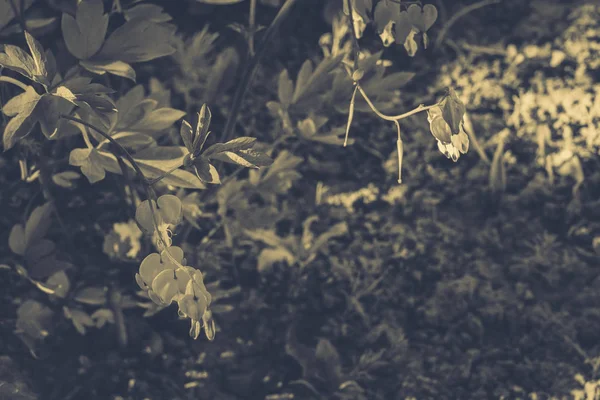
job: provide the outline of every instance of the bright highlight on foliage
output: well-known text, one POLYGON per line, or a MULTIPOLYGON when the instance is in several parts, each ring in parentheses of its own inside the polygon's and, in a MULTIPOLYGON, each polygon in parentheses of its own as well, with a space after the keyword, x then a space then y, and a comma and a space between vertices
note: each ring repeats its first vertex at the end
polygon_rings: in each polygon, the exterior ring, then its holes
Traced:
POLYGON ((136 210, 136 219, 138 223, 147 233, 151 233, 163 245, 158 247, 164 247, 161 253, 150 253, 141 263, 139 271, 135 276, 136 281, 140 287, 154 303, 160 306, 168 306, 173 302, 177 302, 180 316, 191 320, 190 336, 197 340, 203 325, 208 339, 214 339, 215 327, 208 309, 212 299, 204 284, 202 272, 190 266, 185 266, 184 252, 180 247, 172 246, 171 229, 181 221, 183 216, 181 200, 173 195, 163 195, 156 200, 147 200, 141 203, 136 210))

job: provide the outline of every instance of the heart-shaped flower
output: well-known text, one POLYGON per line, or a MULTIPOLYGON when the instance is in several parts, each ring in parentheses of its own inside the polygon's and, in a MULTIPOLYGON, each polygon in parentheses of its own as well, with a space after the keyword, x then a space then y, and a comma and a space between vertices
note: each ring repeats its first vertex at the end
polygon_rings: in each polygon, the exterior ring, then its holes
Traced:
POLYGON ((469 143, 469 138, 465 131, 462 122, 460 125, 460 130, 458 134, 453 134, 449 125, 444 119, 441 107, 437 106, 427 110, 431 133, 436 138, 439 151, 448 158, 456 162, 459 158, 461 153, 464 154, 468 151, 469 143))
POLYGON ((136 208, 136 220, 142 229, 147 233, 153 235, 155 243, 163 243, 166 247, 170 247, 172 243, 171 237, 172 233, 171 229, 182 220, 182 205, 180 199, 173 195, 162 195, 156 202, 153 200, 145 200, 136 208))

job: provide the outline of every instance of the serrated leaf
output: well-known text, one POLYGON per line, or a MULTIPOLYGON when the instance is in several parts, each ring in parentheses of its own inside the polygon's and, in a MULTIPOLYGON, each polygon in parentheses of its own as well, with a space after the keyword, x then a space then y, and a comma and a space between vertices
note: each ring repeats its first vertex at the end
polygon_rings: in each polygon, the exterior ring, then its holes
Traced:
POLYGON ((80 60, 87 60, 98 52, 103 45, 108 25, 108 14, 104 14, 104 6, 102 0, 85 0, 78 3, 75 17, 63 12, 61 23, 62 32, 67 48, 71 54, 80 60))
POLYGON ((224 151, 226 152, 221 152, 211 156, 211 159, 214 159, 234 164, 244 167, 249 168, 257 168, 259 167, 246 160, 243 157, 233 152, 224 151))
POLYGON ((450 127, 453 134, 458 134, 460 131, 460 126, 462 122, 466 110, 465 106, 452 88, 449 88, 448 95, 443 99, 441 104, 442 112, 443 119, 447 122, 450 127))
MULTIPOLYGON (((10 0, 0 0, 0 30, 9 24, 15 17, 13 6, 11 4, 10 0)), ((26 10, 33 4, 35 0, 26 0, 24 1, 12 2, 17 10, 18 14, 21 14, 21 4, 25 5, 24 6, 24 10, 26 10)))
POLYGON ((98 60, 119 60, 126 63, 143 62, 152 60, 161 57, 173 54, 176 50, 173 43, 174 31, 174 27, 167 24, 158 24, 148 20, 137 18, 127 22, 115 30, 108 38, 98 56, 98 60))
POLYGON ((213 155, 228 151, 229 152, 236 152, 240 150, 245 150, 251 148, 254 144, 257 138, 247 137, 240 137, 229 141, 225 143, 217 143, 213 145, 208 148, 203 152, 203 156, 209 158, 213 155))
POLYGON ((273 164, 273 159, 266 154, 256 151, 252 149, 247 149, 245 150, 241 150, 237 152, 237 154, 252 164, 258 167, 264 167, 269 166, 273 164))
POLYGON ((4 105, 2 109, 3 113, 8 116, 14 116, 18 114, 23 110, 29 107, 28 103, 35 102, 39 100, 39 96, 35 90, 32 86, 28 86, 26 90, 22 93, 13 97, 9 100, 4 105))
POLYGON ((293 83, 289 77, 289 72, 285 69, 279 74, 278 85, 278 97, 279 101, 283 106, 284 110, 288 108, 292 100, 294 91, 294 87, 293 83))
POLYGON ((136 74, 132 67, 127 63, 119 60, 113 61, 97 61, 89 60, 87 61, 80 61, 81 66, 89 71, 100 75, 104 75, 105 73, 109 73, 113 75, 120 76, 132 80, 134 83, 136 80, 136 74))

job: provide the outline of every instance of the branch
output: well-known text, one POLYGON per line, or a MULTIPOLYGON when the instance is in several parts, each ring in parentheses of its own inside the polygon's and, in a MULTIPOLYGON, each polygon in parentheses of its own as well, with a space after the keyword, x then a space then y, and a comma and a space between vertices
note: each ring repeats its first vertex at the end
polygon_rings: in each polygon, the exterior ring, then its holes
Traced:
POLYGON ((128 151, 120 144, 116 141, 109 135, 100 129, 81 119, 62 114, 61 113, 60 118, 61 118, 73 121, 81 124, 93 130, 102 136, 118 148, 123 155, 131 164, 139 178, 144 184, 144 186, 149 186, 149 183, 137 163, 128 151))
POLYGON ((420 105, 416 108, 403 114, 392 116, 387 115, 380 112, 371 101, 368 96, 359 84, 357 86, 358 90, 366 101, 375 114, 376 114, 381 118, 388 121, 392 121, 396 122, 407 117, 432 108, 437 106, 437 103, 429 106, 420 105))
POLYGON ((253 76, 259 61, 262 57, 267 49, 267 45, 281 23, 289 13, 291 9, 298 0, 287 0, 285 2, 266 31, 260 43, 256 54, 250 58, 245 67, 239 84, 236 89, 231 109, 227 119, 225 127, 221 136, 221 143, 228 140, 235 126, 242 102, 246 92, 252 81, 253 76))
POLYGON ((499 3, 503 0, 483 0, 463 8, 452 16, 444 25, 438 35, 434 44, 434 48, 438 48, 443 41, 450 28, 461 18, 467 14, 473 11, 486 6, 499 3))

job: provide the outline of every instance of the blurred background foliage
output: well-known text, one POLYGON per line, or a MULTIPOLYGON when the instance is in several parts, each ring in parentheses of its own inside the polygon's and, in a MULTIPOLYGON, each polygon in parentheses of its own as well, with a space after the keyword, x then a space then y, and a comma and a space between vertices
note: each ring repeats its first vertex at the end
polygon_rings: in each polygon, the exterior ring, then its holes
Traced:
MULTIPOLYGON (((185 323, 137 294, 132 278, 147 245, 132 221, 122 178, 111 175, 92 188, 85 180, 60 176, 56 195, 64 225, 49 225, 48 236, 58 244, 73 243, 64 253, 75 267, 66 271, 82 314, 65 310, 66 319, 53 319, 49 306, 62 306, 64 299, 48 296, 22 277, 2 269, 2 330, 1 389, 25 399, 443 399, 522 398, 590 399, 599 379, 600 355, 600 230, 599 95, 600 7, 592 1, 508 0, 494 2, 434 0, 440 16, 430 32, 432 45, 410 57, 401 46, 385 48, 374 30, 367 30, 361 43, 375 73, 410 74, 380 87, 373 79, 373 95, 382 109, 403 112, 421 103, 432 104, 450 85, 464 102, 476 145, 455 164, 445 158, 432 142, 426 117, 420 114, 404 120, 404 180, 398 186, 395 130, 357 105, 352 132, 354 143, 346 148, 329 144, 344 133, 350 89, 335 90, 335 70, 317 98, 291 112, 289 127, 267 103, 277 101, 281 70, 286 69, 294 81, 307 59, 315 66, 334 51, 334 42, 347 52, 347 39, 335 42, 343 27, 335 22, 342 3, 316 0, 299 2, 273 42, 242 105, 236 135, 258 137, 267 152, 269 143, 280 140, 271 169, 239 173, 224 167, 231 176, 215 192, 174 190, 182 200, 186 224, 175 233, 190 262, 202 269, 215 303, 216 341, 190 341, 185 323), (124 296, 118 308, 107 300, 116 287, 124 296), (19 341, 14 327, 42 336, 19 341), (119 347, 119 326, 126 327, 128 346, 119 347)), ((174 55, 139 65, 136 82, 166 105, 193 115, 207 101, 213 111, 213 132, 222 131, 245 57, 242 29, 247 23, 248 0, 225 6, 191 1, 149 1, 164 8, 177 28, 174 55)), ((40 194, 20 177, 18 154, 7 152, 0 157, 0 191, 3 263, 10 264, 9 232, 40 194)), ((51 12, 75 6, 72 0, 49 0, 38 14, 32 15, 48 44, 59 39, 51 12)), ((281 1, 259 1, 256 26, 268 25, 281 1)), ((114 76, 105 78, 122 96, 135 84, 114 76)), ((0 18, 1 33, 11 41, 14 27, 0 18)), ((50 156, 60 163, 69 154, 59 145, 50 156)), ((19 151, 42 152, 32 140, 19 151)), ((168 136, 177 140, 177 128, 168 136)))

